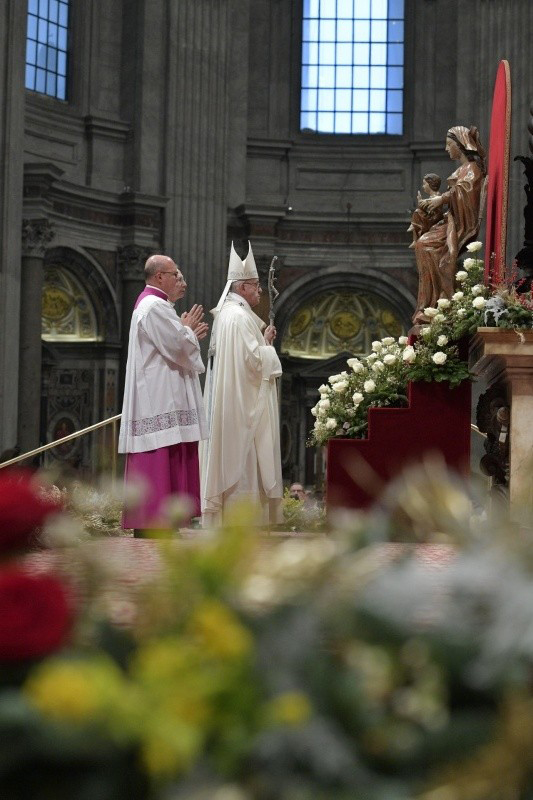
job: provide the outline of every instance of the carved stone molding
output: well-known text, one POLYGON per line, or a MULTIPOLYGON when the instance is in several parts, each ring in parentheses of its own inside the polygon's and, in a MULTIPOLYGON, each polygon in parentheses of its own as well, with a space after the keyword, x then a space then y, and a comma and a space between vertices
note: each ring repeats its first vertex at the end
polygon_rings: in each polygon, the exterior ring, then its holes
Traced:
POLYGON ((54 226, 46 219, 39 220, 29 219, 22 219, 22 255, 26 256, 43 257, 49 244, 55 236, 54 226))
POLYGON ((131 244, 119 248, 117 252, 117 261, 120 274, 123 280, 130 281, 144 281, 144 266, 147 259, 151 254, 150 249, 139 245, 131 244))

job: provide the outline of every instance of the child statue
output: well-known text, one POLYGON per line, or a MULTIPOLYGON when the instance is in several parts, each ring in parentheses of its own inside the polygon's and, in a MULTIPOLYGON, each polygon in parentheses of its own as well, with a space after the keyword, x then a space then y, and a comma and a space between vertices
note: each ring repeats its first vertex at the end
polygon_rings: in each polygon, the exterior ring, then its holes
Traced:
MULTIPOLYGON (((413 240, 409 247, 414 248, 416 243, 420 236, 428 231, 432 226, 440 221, 443 217, 443 210, 441 205, 432 211, 424 209, 425 199, 418 190, 417 195, 417 207, 413 212, 411 218, 411 224, 407 230, 413 234, 413 240)), ((430 197, 440 196, 441 177, 434 173, 428 173, 423 177, 422 187, 423 191, 430 197)))

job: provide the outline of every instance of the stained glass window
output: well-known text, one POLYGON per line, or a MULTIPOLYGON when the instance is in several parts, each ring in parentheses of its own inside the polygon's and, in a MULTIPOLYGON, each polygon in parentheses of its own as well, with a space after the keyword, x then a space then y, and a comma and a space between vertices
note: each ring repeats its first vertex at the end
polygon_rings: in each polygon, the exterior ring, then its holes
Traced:
POLYGON ((404 0, 303 0, 301 108, 300 113, 300 127, 302 131, 339 134, 403 134, 404 26, 404 0))
POLYGON ((68 35, 69 11, 70 0, 28 0, 28 10, 26 52, 26 66, 25 85, 28 89, 63 100, 67 99, 68 35))

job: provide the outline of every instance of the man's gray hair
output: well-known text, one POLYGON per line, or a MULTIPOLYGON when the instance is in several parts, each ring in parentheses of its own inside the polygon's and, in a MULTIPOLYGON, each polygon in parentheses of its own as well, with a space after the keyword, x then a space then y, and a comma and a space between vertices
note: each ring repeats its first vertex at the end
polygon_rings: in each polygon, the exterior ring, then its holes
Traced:
POLYGON ((234 291, 238 288, 236 287, 241 286, 247 281, 244 279, 240 279, 235 281, 234 281, 230 284, 229 291, 235 292, 234 291))

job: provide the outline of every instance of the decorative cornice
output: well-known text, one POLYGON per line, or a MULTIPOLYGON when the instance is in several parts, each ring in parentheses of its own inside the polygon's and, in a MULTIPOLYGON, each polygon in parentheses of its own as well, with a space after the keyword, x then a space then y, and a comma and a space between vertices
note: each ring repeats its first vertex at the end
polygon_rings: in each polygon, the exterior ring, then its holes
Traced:
POLYGON ((117 255, 117 261, 120 274, 123 280, 128 281, 144 281, 144 266, 147 259, 152 253, 149 249, 140 245, 132 244, 118 248, 117 255))
POLYGON ((53 225, 46 219, 37 220, 31 219, 22 219, 22 252, 23 256, 43 257, 48 245, 55 236, 53 225))

